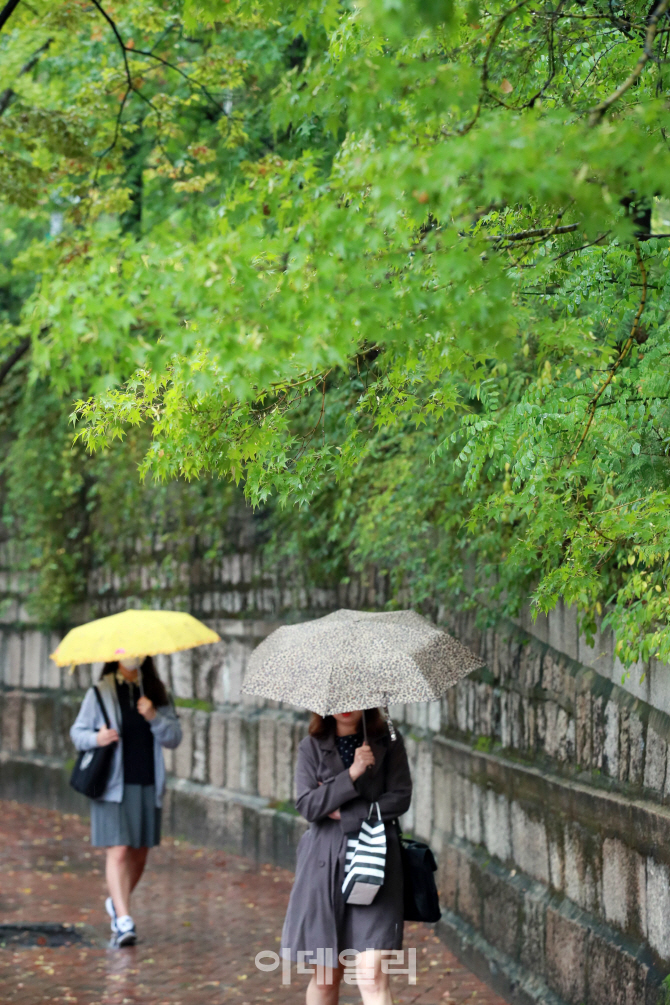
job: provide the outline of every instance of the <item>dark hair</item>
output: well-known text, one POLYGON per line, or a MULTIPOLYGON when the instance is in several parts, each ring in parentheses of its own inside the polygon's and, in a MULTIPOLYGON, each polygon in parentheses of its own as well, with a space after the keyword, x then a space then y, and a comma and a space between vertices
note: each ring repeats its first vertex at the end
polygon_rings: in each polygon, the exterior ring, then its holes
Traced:
MULTIPOLYGON (((156 708, 168 705, 169 703, 167 692, 163 683, 160 679, 155 668, 154 662, 151 656, 147 656, 141 666, 142 680, 145 695, 150 699, 156 708)), ((108 674, 116 672, 119 666, 119 661, 105 663, 100 677, 100 681, 108 674)))
MULTIPOLYGON (((335 732, 336 722, 334 716, 330 715, 323 717, 316 713, 312 713, 309 729, 309 734, 320 739, 331 735, 335 732)), ((384 734, 387 729, 385 720, 379 708, 371 708, 364 711, 367 732, 369 737, 377 737, 384 734)))

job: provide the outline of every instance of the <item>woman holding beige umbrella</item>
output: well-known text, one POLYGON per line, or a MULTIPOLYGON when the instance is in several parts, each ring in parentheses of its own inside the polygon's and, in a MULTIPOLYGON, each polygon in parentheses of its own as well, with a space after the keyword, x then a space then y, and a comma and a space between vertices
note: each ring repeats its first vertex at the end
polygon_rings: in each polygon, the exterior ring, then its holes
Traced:
POLYGON ((386 711, 387 704, 437 700, 459 679, 483 664, 480 658, 413 611, 371 612, 341 610, 310 622, 280 627, 258 646, 250 658, 244 683, 244 692, 308 708, 313 712, 308 735, 299 746, 296 769, 296 808, 310 824, 298 847, 295 879, 281 938, 284 959, 318 961, 307 991, 307 1005, 336 1005, 345 968, 355 956, 356 977, 364 1005, 392 1005, 388 974, 384 972, 384 955, 401 949, 406 906, 417 891, 410 884, 406 890, 397 821, 409 809, 412 786, 406 750, 386 711))

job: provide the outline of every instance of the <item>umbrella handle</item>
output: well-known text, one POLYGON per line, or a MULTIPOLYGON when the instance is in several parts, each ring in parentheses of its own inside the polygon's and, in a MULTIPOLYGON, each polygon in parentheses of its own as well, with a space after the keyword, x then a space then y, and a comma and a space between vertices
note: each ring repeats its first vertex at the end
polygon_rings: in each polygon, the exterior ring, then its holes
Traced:
POLYGON ((364 708, 362 716, 363 736, 363 740, 364 746, 368 744, 367 730, 366 721, 366 711, 364 708))
POLYGON ((388 707, 387 695, 384 695, 385 700, 382 708, 382 712, 387 725, 392 742, 396 741, 397 737, 396 730, 390 715, 388 707))
POLYGON ((138 685, 141 697, 144 697, 143 677, 141 668, 138 668, 138 685))

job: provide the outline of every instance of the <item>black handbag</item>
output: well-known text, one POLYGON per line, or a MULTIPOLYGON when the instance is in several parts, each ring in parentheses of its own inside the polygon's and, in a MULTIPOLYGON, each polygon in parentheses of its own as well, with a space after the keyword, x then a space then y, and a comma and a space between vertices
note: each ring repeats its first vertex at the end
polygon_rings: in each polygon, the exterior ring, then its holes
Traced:
POLYGON ((426 843, 402 836, 399 825, 397 825, 403 872, 404 910, 404 920, 434 923, 440 920, 441 912, 434 874, 438 867, 432 851, 426 843))
MULTIPOLYGON (((105 746, 99 746, 91 750, 80 752, 76 760, 70 780, 70 785, 78 792, 92 799, 97 799, 103 794, 107 786, 111 764, 117 742, 105 746)), ((103 715, 106 727, 110 729, 110 721, 98 688, 93 687, 103 715)))

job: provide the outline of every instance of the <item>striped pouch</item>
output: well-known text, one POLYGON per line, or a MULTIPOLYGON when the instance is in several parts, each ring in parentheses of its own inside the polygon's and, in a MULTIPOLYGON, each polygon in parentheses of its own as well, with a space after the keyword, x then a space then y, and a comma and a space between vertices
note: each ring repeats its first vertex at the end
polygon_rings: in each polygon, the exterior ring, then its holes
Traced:
POLYGON ((370 905, 384 882, 386 854, 386 836, 385 825, 382 820, 378 802, 371 805, 367 820, 363 821, 358 835, 348 838, 345 862, 345 876, 342 889, 345 904, 370 905), (371 819, 373 807, 376 807, 378 820, 373 823, 371 819))

